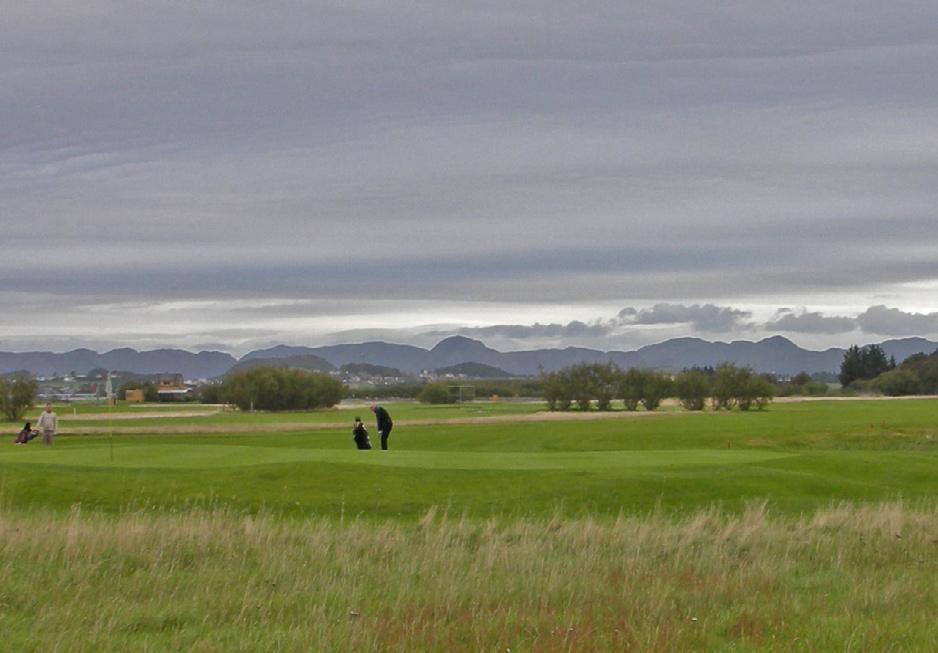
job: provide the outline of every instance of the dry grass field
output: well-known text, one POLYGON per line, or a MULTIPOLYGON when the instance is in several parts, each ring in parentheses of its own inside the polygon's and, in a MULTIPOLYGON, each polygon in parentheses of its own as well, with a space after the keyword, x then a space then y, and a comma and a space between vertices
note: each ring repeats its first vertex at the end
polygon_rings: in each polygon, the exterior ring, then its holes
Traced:
POLYGON ((431 511, 420 520, 375 522, 297 521, 215 512, 102 514, 2 513, 0 519, 0 622, 5 650, 66 651, 541 651, 930 651, 938 648, 934 616, 938 610, 938 511, 892 503, 866 507, 832 506, 803 517, 774 516, 760 503, 734 516, 708 509, 680 518, 656 514, 601 522, 585 519, 522 519, 507 523, 453 519, 431 511))

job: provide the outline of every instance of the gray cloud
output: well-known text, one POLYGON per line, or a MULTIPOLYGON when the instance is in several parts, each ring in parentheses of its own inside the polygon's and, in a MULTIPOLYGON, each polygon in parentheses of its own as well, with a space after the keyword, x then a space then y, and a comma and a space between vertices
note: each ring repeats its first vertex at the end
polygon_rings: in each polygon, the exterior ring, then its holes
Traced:
POLYGON ((460 327, 434 330, 421 334, 430 337, 442 337, 457 334, 489 341, 533 341, 557 344, 567 343, 584 344, 590 343, 602 347, 620 340, 627 343, 630 334, 648 327, 684 327, 700 333, 715 333, 728 334, 750 329, 754 326, 748 319, 752 316, 750 312, 731 307, 711 305, 688 305, 659 303, 649 308, 638 309, 630 307, 624 308, 613 318, 597 317, 589 321, 575 320, 565 323, 503 324, 478 327, 460 327))
MULTIPOLYGON (((855 310, 880 293, 905 311, 930 311, 929 293, 910 289, 938 280, 934 207, 938 202, 938 7, 933 3, 764 2, 720 7, 678 1, 469 3, 181 3, 158 0, 115 9, 110 1, 48 2, 4 5, 0 34, 0 184, 6 257, 0 260, 0 287, 19 291, 4 307, 13 315, 33 309, 37 293, 53 305, 76 339, 97 337, 96 306, 124 303, 215 302, 214 308, 186 309, 165 331, 167 339, 189 338, 184 329, 239 327, 303 339, 311 327, 359 315, 365 329, 399 328, 381 321, 420 301, 439 306, 431 323, 454 323, 474 305, 501 305, 497 333, 517 339, 625 337, 617 325, 570 320, 585 313, 550 314, 535 326, 514 314, 520 304, 662 305, 634 311, 632 328, 677 326, 701 334, 748 328, 747 302, 828 305, 816 298, 835 294, 855 310), (236 310, 221 304, 254 301, 236 310)), ((775 319, 791 333, 835 335, 848 318, 808 314, 775 319)), ((107 312, 122 334, 149 333, 150 312, 107 312)), ((870 314, 864 328, 925 329, 929 320, 870 314)), ((0 322, 0 337, 31 337, 26 328, 0 322)))
POLYGON ((807 311, 795 312, 790 309, 780 309, 775 319, 764 324, 762 328, 769 331, 776 331, 812 334, 841 334, 859 330, 865 333, 887 336, 926 336, 938 334, 938 312, 920 313, 904 311, 898 308, 881 305, 874 305, 854 317, 844 316, 828 316, 816 311, 812 312, 807 311))
POLYGON ((878 305, 871 307, 857 317, 856 321, 865 332, 892 336, 923 336, 933 334, 938 334, 938 312, 926 313, 928 314, 906 312, 896 308, 890 308, 883 305, 878 305))
POLYGON ((763 325, 766 330, 794 333, 827 334, 835 334, 846 333, 857 329, 858 325, 855 318, 839 316, 826 316, 819 312, 811 312, 805 311, 793 312, 789 309, 779 310, 778 318, 763 325))
MULTIPOLYGON (((908 312, 880 305, 870 307, 856 316, 827 315, 822 312, 781 308, 775 311, 774 319, 764 322, 753 321, 751 311, 730 306, 659 303, 647 308, 625 307, 613 318, 598 317, 587 322, 577 320, 566 323, 503 324, 481 327, 458 327, 423 332, 422 336, 437 338, 457 334, 489 341, 507 342, 528 340, 556 344, 571 342, 609 348, 631 331, 645 327, 679 327, 690 333, 706 336, 722 335, 727 336, 748 332, 752 336, 780 333, 830 336, 862 331, 866 333, 888 336, 926 336, 938 334, 938 312, 925 314, 908 312)), ((644 342, 654 339, 654 335, 643 333, 644 342)))
POLYGON ((728 307, 709 304, 702 305, 696 304, 690 305, 659 303, 647 309, 624 308, 617 316, 625 324, 655 325, 660 324, 688 324, 697 331, 707 333, 725 333, 740 329, 745 329, 754 326, 748 320, 753 314, 749 311, 728 307))
POLYGON ((425 335, 442 336, 457 334, 483 339, 490 338, 521 340, 529 339, 550 340, 593 338, 609 335, 614 329, 614 323, 599 321, 588 323, 575 320, 565 324, 552 323, 548 324, 535 323, 531 325, 511 324, 495 325, 483 327, 465 327, 454 329, 429 332, 425 335))

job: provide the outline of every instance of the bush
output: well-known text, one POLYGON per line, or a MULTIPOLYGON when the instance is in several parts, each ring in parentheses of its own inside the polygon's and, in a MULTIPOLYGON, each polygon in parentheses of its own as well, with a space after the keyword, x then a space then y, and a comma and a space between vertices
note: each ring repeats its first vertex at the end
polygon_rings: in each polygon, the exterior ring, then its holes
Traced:
POLYGON ((741 410, 748 410, 753 406, 761 410, 769 403, 774 396, 775 392, 775 387, 765 376, 753 375, 750 373, 741 386, 737 398, 737 404, 741 410))
POLYGON ((642 400, 645 375, 645 371, 638 368, 631 368, 619 377, 618 389, 617 393, 624 403, 625 409, 629 411, 635 411, 642 400))
POLYGON ((685 409, 695 411, 703 410, 710 392, 710 384, 709 377, 702 370, 688 370, 679 375, 675 380, 674 385, 675 393, 680 403, 685 409))
POLYGON ((610 363, 585 363, 572 366, 560 373, 562 383, 568 386, 570 395, 574 398, 580 410, 589 411, 594 400, 599 410, 610 410, 616 387, 616 381, 619 371, 610 363))
POLYGON ((655 411, 660 405, 661 401, 672 393, 672 382, 668 377, 658 372, 647 370, 643 372, 641 403, 647 411, 655 411))
POLYGON ((868 379, 856 379, 845 388, 848 394, 863 395, 877 394, 879 391, 875 384, 874 380, 868 379))
POLYGON ((217 404, 224 403, 223 394, 223 388, 221 384, 214 383, 200 387, 198 393, 200 401, 205 404, 217 404))
POLYGON ((624 373, 611 363, 587 363, 572 366, 559 371, 541 375, 539 382, 550 410, 568 410, 574 401, 580 410, 587 411, 591 409, 594 402, 599 410, 611 410, 613 398, 621 398, 627 410, 636 410, 640 403, 649 411, 656 410, 663 398, 671 395, 672 385, 669 377, 655 371, 633 368, 624 373))
POLYGON ((18 421, 23 418, 27 410, 34 405, 38 389, 38 384, 35 379, 26 376, 11 377, 0 377, 0 411, 6 420, 12 422, 18 421))
POLYGON ((611 363, 605 364, 593 364, 590 371, 593 382, 593 388, 598 410, 603 411, 607 411, 611 409, 611 404, 616 392, 617 381, 618 377, 621 373, 618 368, 611 363))
POLYGON ((540 379, 545 399, 549 410, 569 410, 573 399, 571 386, 566 371, 542 374, 540 379))
POLYGON ((913 372, 905 369, 897 369, 880 374, 874 381, 874 386, 885 395, 890 396, 914 395, 920 393, 920 385, 919 380, 913 372))
POLYGON ((787 382, 774 384, 777 396, 823 396, 827 394, 829 390, 828 385, 823 381, 814 379, 811 375, 806 372, 800 372, 787 382))
POLYGON ((911 356, 904 361, 901 366, 901 370, 906 370, 914 374, 918 382, 918 392, 925 394, 934 394, 938 393, 938 350, 929 355, 922 353, 911 356))
POLYGON ((743 410, 748 410, 754 406, 761 409, 771 401, 776 391, 774 384, 764 376, 757 375, 748 367, 741 367, 732 363, 724 362, 717 366, 713 379, 712 400, 714 408, 729 410, 736 406, 743 410))
POLYGON ((589 364, 581 364, 575 365, 565 370, 564 376, 565 382, 569 387, 570 391, 577 406, 581 411, 589 411, 596 391, 589 364))
POLYGON ((453 402, 449 392, 448 386, 446 382, 434 382, 426 384, 417 396, 419 402, 429 404, 448 404, 453 402))
POLYGON ((716 367, 712 384, 711 396, 714 409, 717 410, 721 409, 730 410, 736 405, 743 385, 746 379, 752 373, 746 368, 741 368, 731 363, 723 362, 716 367))
POLYGON ((341 382, 327 374, 298 369, 284 368, 258 367, 252 369, 231 373, 223 382, 221 396, 226 402, 234 404, 243 410, 253 409, 274 411, 287 410, 307 410, 334 406, 341 400, 345 392, 345 387, 341 382))
POLYGON ((829 387, 828 384, 818 381, 811 381, 803 386, 803 394, 814 397, 818 397, 827 395, 829 391, 829 387))

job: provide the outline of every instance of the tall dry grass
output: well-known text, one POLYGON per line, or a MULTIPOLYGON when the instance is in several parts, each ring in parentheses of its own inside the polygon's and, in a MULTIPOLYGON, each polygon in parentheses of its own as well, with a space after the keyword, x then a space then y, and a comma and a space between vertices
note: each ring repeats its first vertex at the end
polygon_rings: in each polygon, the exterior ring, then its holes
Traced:
POLYGON ((680 520, 664 516, 624 517, 611 524, 587 520, 518 521, 508 524, 482 523, 427 514, 419 523, 301 523, 215 512, 105 516, 74 511, 69 515, 0 513, 0 649, 15 651, 685 651, 689 650, 852 651, 938 651, 938 511, 888 504, 872 506, 836 506, 802 518, 774 517, 760 504, 734 516, 710 509, 680 520))

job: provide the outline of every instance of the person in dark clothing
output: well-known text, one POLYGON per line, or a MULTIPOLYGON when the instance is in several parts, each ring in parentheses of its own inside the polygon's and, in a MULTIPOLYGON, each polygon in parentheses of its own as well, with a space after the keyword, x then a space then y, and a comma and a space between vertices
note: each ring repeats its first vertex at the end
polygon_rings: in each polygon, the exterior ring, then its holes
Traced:
POLYGON ((375 415, 377 424, 377 428, 380 436, 381 450, 388 450, 388 438, 393 427, 393 422, 387 410, 378 405, 374 405, 370 408, 375 415))
POLYGON ((15 444, 26 444, 33 439, 38 435, 38 431, 33 431, 30 422, 26 422, 23 429, 19 433, 15 441, 15 444))
POLYGON ((353 436, 357 449, 362 450, 368 450, 372 449, 368 433, 360 417, 355 417, 353 432, 353 436))

